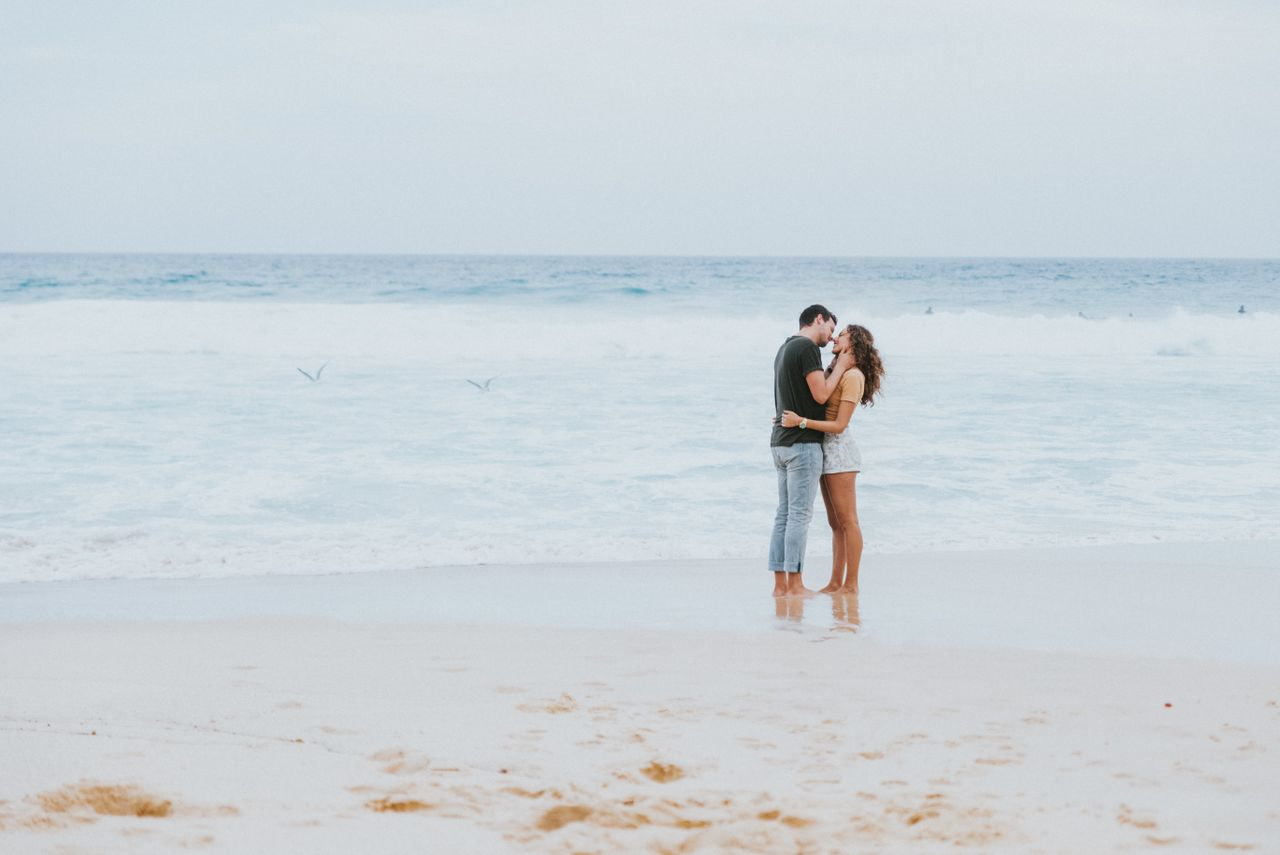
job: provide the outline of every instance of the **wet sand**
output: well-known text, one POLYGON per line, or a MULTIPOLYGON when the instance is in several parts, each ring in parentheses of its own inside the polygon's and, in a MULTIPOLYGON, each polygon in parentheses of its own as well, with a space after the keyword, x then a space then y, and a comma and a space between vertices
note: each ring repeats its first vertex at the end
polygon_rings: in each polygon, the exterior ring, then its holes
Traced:
POLYGON ((1215 550, 1115 547, 988 554, 981 568, 953 555, 872 558, 860 600, 771 601, 766 577, 714 594, 731 567, 612 566, 617 602, 599 597, 610 585, 578 568, 541 573, 538 599, 522 586, 529 568, 485 568, 477 597, 437 614, 453 583, 432 572, 311 579, 88 583, 0 587, 0 852, 349 851, 410 852, 916 852, 1271 851, 1280 836, 1280 646, 1265 615, 1277 592, 1274 544, 1226 544, 1215 550), (657 578, 667 583, 666 597, 628 594, 657 578), (431 605, 403 602, 409 590, 437 597, 431 605), (1070 593, 1082 579, 1101 587, 1090 596, 1070 593), (1079 567, 1068 585, 1054 562, 1079 567), (1129 623, 1108 631, 1117 613, 1129 623))

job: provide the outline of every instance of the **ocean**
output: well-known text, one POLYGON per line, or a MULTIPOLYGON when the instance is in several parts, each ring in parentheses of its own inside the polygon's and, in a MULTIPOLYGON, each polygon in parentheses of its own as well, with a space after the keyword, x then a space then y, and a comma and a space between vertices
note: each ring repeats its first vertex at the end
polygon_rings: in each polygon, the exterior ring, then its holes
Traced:
MULTIPOLYGON (((727 557, 762 575, 777 489, 768 448, 772 357, 806 305, 817 302, 873 331, 887 367, 883 397, 852 422, 865 461, 857 496, 868 554, 1054 545, 1280 539, 1280 261, 1187 260, 7 255, 0 263, 0 581, 356 572, 456 565, 727 557)), ((810 533, 809 566, 823 576, 830 543, 820 506, 810 533)))

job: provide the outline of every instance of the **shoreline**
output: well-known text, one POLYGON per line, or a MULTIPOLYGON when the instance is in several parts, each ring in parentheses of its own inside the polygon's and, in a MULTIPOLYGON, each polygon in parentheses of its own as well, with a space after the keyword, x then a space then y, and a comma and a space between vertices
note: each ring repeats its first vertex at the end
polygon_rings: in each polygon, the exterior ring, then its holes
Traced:
MULTIPOLYGON (((1280 541, 1247 541, 1214 543, 1115 545, 873 555, 863 559, 861 594, 854 609, 859 635, 889 642, 1280 663, 1280 631, 1268 605, 1280 599, 1280 541)), ((543 565, 489 565, 305 576, 284 575, 217 578, 87 580, 0 584, 0 625, 66 621, 182 621, 313 617, 376 623, 413 621, 504 626, 767 632, 781 628, 817 636, 850 622, 849 606, 824 595, 781 603, 769 596, 773 576, 759 563, 731 560, 674 560, 543 565)), ((816 561, 804 574, 809 587, 821 586, 828 574, 816 561)))

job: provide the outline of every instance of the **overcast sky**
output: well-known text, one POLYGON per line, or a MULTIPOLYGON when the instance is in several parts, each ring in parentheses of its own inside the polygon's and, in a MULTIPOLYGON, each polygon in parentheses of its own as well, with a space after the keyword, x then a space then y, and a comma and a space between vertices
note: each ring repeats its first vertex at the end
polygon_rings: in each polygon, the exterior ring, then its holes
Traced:
POLYGON ((162 251, 823 255, 1280 256, 1280 2, 1155 0, 786 2, 555 0, 523 2, 0 2, 0 251, 162 251))

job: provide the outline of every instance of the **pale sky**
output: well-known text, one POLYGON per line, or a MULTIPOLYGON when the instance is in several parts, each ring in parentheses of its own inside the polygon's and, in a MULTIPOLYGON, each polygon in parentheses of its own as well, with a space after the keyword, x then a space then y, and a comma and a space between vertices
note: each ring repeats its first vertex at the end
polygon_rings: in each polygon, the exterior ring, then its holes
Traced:
POLYGON ((0 2, 0 251, 127 251, 779 255, 1210 256, 1280 257, 1280 3, 1263 0, 1020 0, 888 0, 884 2, 553 0, 522 2, 0 2))

